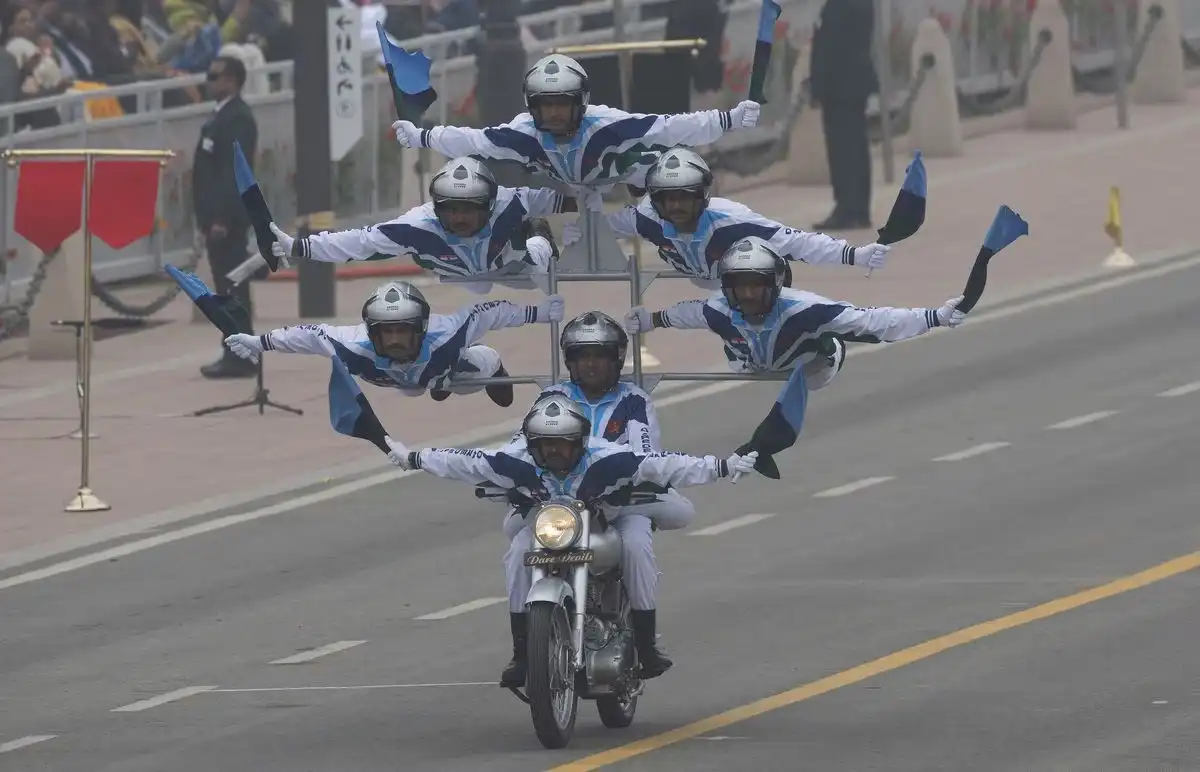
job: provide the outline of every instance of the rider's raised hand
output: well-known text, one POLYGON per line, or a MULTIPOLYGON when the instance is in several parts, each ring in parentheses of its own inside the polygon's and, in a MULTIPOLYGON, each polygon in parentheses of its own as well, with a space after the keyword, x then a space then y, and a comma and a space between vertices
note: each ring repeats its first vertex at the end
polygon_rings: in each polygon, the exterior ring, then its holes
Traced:
POLYGON ((272 254, 278 261, 279 268, 285 268, 292 267, 289 258, 291 257, 295 239, 291 236, 280 229, 275 222, 271 222, 269 228, 276 238, 276 242, 272 246, 272 254))
POLYGON ((385 441, 389 447, 388 458, 391 463, 403 470, 407 471, 412 468, 410 464, 410 452, 404 444, 393 439, 389 436, 385 436, 385 441))
POLYGON ((536 266, 544 269, 548 267, 551 260, 554 254, 553 246, 549 240, 542 236, 534 236, 527 239, 525 246, 526 254, 530 261, 536 266))
POLYGON ((421 148, 420 138, 422 130, 410 121, 403 120, 399 120, 391 124, 397 140, 404 148, 421 148))
POLYGON ((564 318, 565 310, 565 300, 563 296, 558 294, 553 294, 548 296, 537 305, 536 317, 534 321, 540 323, 559 322, 564 318))
POLYGON ((891 248, 890 246, 877 243, 873 243, 854 247, 853 256, 853 265, 865 267, 872 271, 884 267, 887 255, 891 248))
POLYGON ((624 327, 629 334, 637 334, 648 332, 653 329, 652 317, 650 312, 644 306, 636 306, 626 313, 624 320, 624 327))
POLYGON ((735 454, 731 455, 725 462, 728 475, 735 481, 740 477, 753 472, 758 456, 758 451, 752 451, 743 455, 735 454))
POLYGON ((949 327, 953 328, 958 326, 965 322, 967 316, 966 312, 958 310, 958 306, 965 297, 961 295, 948 301, 936 311, 938 326, 949 327))
POLYGON ((730 111, 730 117, 733 129, 742 128, 748 128, 756 126, 758 121, 761 108, 760 104, 756 102, 748 100, 744 100, 730 111))
POLYGON ((228 336, 224 342, 233 354, 257 364, 258 356, 263 352, 263 345, 260 336, 239 333, 228 336))

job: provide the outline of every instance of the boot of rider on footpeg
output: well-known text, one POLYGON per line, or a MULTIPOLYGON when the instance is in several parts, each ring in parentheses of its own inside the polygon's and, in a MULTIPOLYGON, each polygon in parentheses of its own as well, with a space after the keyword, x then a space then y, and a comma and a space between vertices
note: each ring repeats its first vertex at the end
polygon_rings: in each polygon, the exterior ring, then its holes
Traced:
POLYGON ((527 672, 527 651, 526 647, 527 635, 527 623, 528 615, 524 613, 510 613, 510 623, 513 645, 513 658, 504 669, 500 683, 501 687, 520 687, 525 684, 527 672))
MULTIPOLYGON (((489 398, 497 405, 503 407, 507 407, 512 405, 514 400, 514 386, 511 384, 486 385, 485 390, 489 398)), ((509 374, 501 363, 493 377, 507 377, 509 374)))
POLYGON ((638 655, 640 670, 640 677, 644 679, 654 678, 666 672, 673 664, 672 660, 668 657, 658 648, 656 640, 656 610, 631 610, 631 617, 633 625, 634 640, 638 655))

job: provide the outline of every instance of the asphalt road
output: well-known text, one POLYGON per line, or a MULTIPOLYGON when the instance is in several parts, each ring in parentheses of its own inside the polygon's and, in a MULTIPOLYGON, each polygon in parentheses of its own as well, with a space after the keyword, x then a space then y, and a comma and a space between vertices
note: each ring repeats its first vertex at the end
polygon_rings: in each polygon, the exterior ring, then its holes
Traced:
MULTIPOLYGON (((575 743, 564 753, 540 749, 523 705, 493 684, 510 653, 502 585, 499 507, 475 501, 467 487, 419 475, 305 509, 203 534, 111 561, 0 591, 0 769, 94 772, 253 770, 539 770, 647 737, 646 752, 613 766, 625 770, 1195 770, 1200 724, 1193 666, 1200 613, 1195 574, 1186 572, 1009 630, 984 628, 975 641, 904 661, 886 659, 869 678, 845 671, 913 645, 1118 579, 1199 548, 1200 384, 1200 341, 1196 297, 1200 268, 1191 269, 853 357, 830 389, 812 396, 804 443, 782 459, 785 480, 750 479, 693 490, 702 514, 692 531, 659 534, 661 631, 676 668, 650 684, 631 730, 603 730, 590 703, 583 703, 575 743), (668 744, 656 735, 831 675, 833 686, 806 699, 791 697, 668 744), (339 642, 342 649, 297 665, 271 662, 339 642), (419 617, 478 600, 477 608, 429 620, 419 617), (741 526, 708 535, 703 529, 728 521, 741 526)), ((679 450, 728 454, 761 417, 777 386, 754 385, 660 409, 665 442, 679 450)))

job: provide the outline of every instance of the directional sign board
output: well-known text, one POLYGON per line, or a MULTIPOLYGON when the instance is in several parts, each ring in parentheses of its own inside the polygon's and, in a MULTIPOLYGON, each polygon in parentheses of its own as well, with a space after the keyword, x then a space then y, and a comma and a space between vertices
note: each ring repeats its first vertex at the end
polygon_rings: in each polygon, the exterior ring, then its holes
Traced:
POLYGON ((364 136, 361 10, 358 6, 329 8, 327 12, 327 35, 330 136, 330 156, 332 161, 340 161, 364 136))

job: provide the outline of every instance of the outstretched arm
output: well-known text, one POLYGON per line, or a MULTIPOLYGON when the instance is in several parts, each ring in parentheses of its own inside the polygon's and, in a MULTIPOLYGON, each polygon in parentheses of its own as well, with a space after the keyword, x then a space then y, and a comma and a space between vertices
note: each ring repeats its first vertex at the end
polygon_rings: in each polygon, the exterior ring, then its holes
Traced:
POLYGON ((633 484, 647 482, 675 488, 707 484, 737 473, 744 474, 751 470, 757 457, 757 451, 743 456, 735 454, 724 460, 708 455, 700 457, 670 452, 659 452, 642 456, 633 484))
POLYGON ((278 328, 261 335, 237 334, 227 337, 225 342, 233 353, 242 358, 255 362, 262 351, 267 351, 335 357, 338 353, 335 343, 353 339, 358 328, 354 326, 333 326, 325 324, 307 324, 278 328))
POLYGON ((428 240, 428 234, 402 217, 388 222, 355 229, 319 233, 307 237, 294 239, 272 224, 272 229, 276 236, 283 255, 300 259, 309 259, 321 262, 344 263, 355 261, 376 260, 420 252, 416 245, 423 233, 428 240))
POLYGON ((783 321, 785 329, 792 325, 802 325, 807 334, 837 333, 847 341, 872 343, 893 342, 919 336, 938 326, 957 327, 965 318, 965 314, 956 308, 962 297, 951 299, 938 308, 857 307, 849 303, 834 301, 806 292, 806 299, 812 304, 783 321))
POLYGON ((402 120, 395 122, 393 126, 397 139, 402 146, 412 148, 430 148, 448 157, 474 155, 489 159, 516 161, 527 164, 542 154, 541 147, 535 138, 520 128, 522 115, 512 121, 498 126, 480 129, 441 125, 426 129, 418 127, 411 122, 402 120))
POLYGON ((645 333, 653 329, 665 328, 690 329, 711 329, 704 312, 706 300, 694 299, 679 302, 660 311, 651 312, 641 306, 633 307, 625 316, 625 329, 631 334, 645 333))

